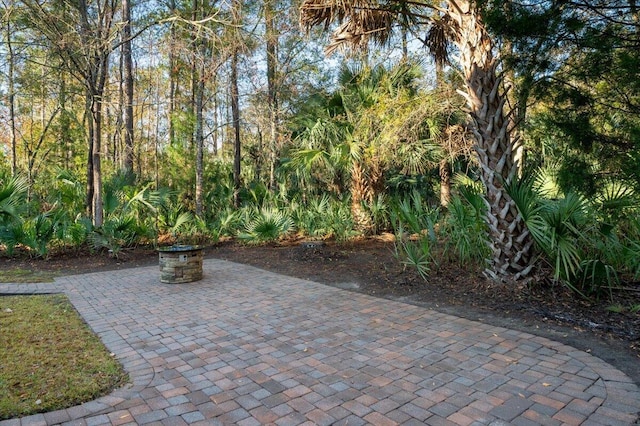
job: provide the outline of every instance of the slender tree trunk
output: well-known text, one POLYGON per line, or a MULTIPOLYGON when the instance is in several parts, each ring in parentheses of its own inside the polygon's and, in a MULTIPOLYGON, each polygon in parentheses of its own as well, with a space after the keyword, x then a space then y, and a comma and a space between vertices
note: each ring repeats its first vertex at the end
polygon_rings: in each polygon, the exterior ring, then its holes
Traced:
POLYGON ((101 164, 102 150, 102 127, 103 101, 104 91, 108 73, 109 51, 104 51, 95 55, 93 58, 92 70, 89 74, 88 80, 86 84, 89 89, 90 97, 90 117, 92 124, 91 150, 90 150, 92 177, 92 197, 91 202, 92 216, 92 220, 95 227, 101 227, 103 223, 102 184, 101 164))
POLYGON ((237 46, 232 54, 231 63, 231 102, 232 118, 234 134, 234 161, 233 166, 234 184, 233 203, 236 208, 240 206, 240 202, 239 195, 241 187, 241 149, 240 126, 239 96, 238 83, 238 58, 239 54, 237 46))
POLYGON ((122 0, 122 7, 123 21, 122 36, 123 40, 122 49, 122 57, 124 69, 124 167, 125 172, 129 173, 133 173, 134 154, 134 121, 133 112, 134 90, 133 62, 132 57, 131 24, 131 6, 129 0, 122 0))
MULTIPOLYGON (((189 134, 190 138, 189 143, 189 148, 193 148, 195 142, 195 127, 196 123, 194 122, 196 114, 196 100, 199 81, 199 69, 198 64, 199 48, 198 44, 199 42, 197 33, 199 30, 194 27, 191 32, 190 47, 191 58, 190 71, 191 84, 190 101, 188 106, 189 116, 189 134)), ((200 15, 202 6, 199 0, 192 0, 192 19, 194 22, 198 20, 200 15)))
POLYGON ((203 168, 204 146, 203 123, 203 109, 205 84, 204 77, 205 72, 204 65, 204 57, 201 57, 202 64, 200 68, 198 83, 196 87, 196 105, 195 103, 196 117, 195 139, 196 147, 196 180, 195 187, 196 217, 202 217, 203 213, 203 176, 204 172, 203 168))
POLYGON ((276 185, 275 178, 275 171, 277 159, 278 121, 277 75, 277 51, 278 37, 275 26, 275 19, 274 0, 265 0, 265 12, 266 47, 267 69, 268 99, 269 127, 269 189, 274 190, 276 185))
POLYGON ((11 140, 11 169, 13 177, 17 175, 17 141, 15 115, 15 79, 14 75, 15 69, 15 57, 12 42, 12 37, 11 20, 7 18, 6 29, 6 39, 8 55, 8 91, 9 113, 11 140))
MULTIPOLYGON (((231 61, 230 92, 232 116, 234 135, 234 162, 233 166, 234 184, 233 203, 237 209, 240 205, 241 173, 241 147, 240 124, 239 94, 238 81, 238 64, 240 52, 240 44, 242 41, 237 30, 233 42, 231 61)), ((242 4, 240 0, 234 0, 232 6, 233 23, 236 28, 241 22, 240 16, 242 4)))
MULTIPOLYGON (((193 108, 195 123, 194 132, 192 136, 196 151, 195 180, 195 213, 197 217, 202 217, 203 213, 203 168, 204 146, 203 114, 204 102, 205 78, 205 57, 204 40, 195 31, 192 35, 192 58, 193 62, 192 67, 192 90, 193 108)), ((199 4, 197 0, 192 0, 194 21, 204 15, 204 0, 199 4)))
MULTIPOLYGON (((169 40, 170 45, 169 48, 169 85, 170 83, 169 92, 168 118, 169 134, 169 140, 171 146, 175 143, 175 131, 174 118, 176 101, 177 79, 177 64, 175 52, 176 44, 176 33, 174 25, 171 24, 169 40)), ((170 3, 171 15, 175 14, 176 6, 175 0, 171 0, 170 3)))
POLYGON ((94 142, 95 124, 93 119, 92 110, 93 107, 92 102, 93 97, 89 88, 90 87, 86 87, 85 104, 85 108, 86 112, 85 117, 88 132, 87 137, 88 141, 87 162, 87 169, 86 174, 87 178, 86 187, 86 199, 85 203, 87 216, 93 219, 93 214, 94 182, 94 170, 93 154, 94 150, 93 146, 94 142))
MULTIPOLYGON (((125 106, 124 85, 124 64, 122 50, 119 59, 119 65, 118 69, 119 75, 118 96, 117 111, 115 115, 115 120, 113 136, 107 139, 112 141, 111 146, 111 159, 114 166, 124 169, 124 165, 120 163, 125 150, 121 149, 123 137, 123 123, 125 106)), ((109 119, 112 115, 110 112, 109 104, 107 101, 106 113, 108 125, 109 123, 109 119)))
POLYGON ((216 156, 218 155, 218 139, 219 130, 218 107, 218 83, 217 76, 215 73, 213 76, 213 131, 212 135, 213 143, 213 155, 216 156))
POLYGON ((155 108, 156 112, 155 117, 154 147, 154 173, 155 189, 157 190, 159 187, 159 153, 160 137, 159 139, 160 131, 160 102, 161 96, 160 91, 161 83, 160 85, 161 78, 160 73, 156 73, 155 108))
POLYGON ((70 134, 70 118, 66 109, 67 99, 67 76, 65 72, 60 76, 59 95, 59 102, 61 111, 59 137, 61 153, 60 156, 65 169, 69 169, 69 165, 71 154, 71 148, 72 138, 70 134))
POLYGON ((93 128, 94 128, 91 154, 92 168, 92 178, 93 188, 92 201, 93 223, 96 228, 102 226, 103 220, 102 191, 101 158, 101 139, 102 117, 102 102, 98 96, 93 96, 91 106, 91 118, 93 122, 93 128))
POLYGON ((516 177, 518 167, 513 156, 519 140, 513 138, 514 124, 504 110, 507 98, 502 90, 501 82, 497 75, 498 62, 494 55, 494 45, 474 7, 468 0, 449 0, 448 12, 458 25, 458 37, 456 44, 459 50, 461 68, 464 74, 465 94, 473 122, 473 129, 476 139, 476 151, 479 159, 481 178, 486 188, 486 200, 488 207, 486 218, 489 227, 492 256, 485 274, 495 280, 509 282, 524 278, 530 273, 533 264, 532 251, 533 241, 515 204, 504 189, 504 185, 516 177))

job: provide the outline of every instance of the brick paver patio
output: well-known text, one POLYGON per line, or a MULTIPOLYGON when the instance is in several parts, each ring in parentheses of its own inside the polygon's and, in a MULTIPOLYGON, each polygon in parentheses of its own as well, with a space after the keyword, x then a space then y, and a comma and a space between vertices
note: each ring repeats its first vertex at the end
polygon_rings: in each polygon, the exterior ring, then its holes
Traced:
POLYGON ((600 359, 566 345, 529 334, 475 322, 407 304, 372 297, 220 260, 205 260, 203 281, 180 285, 160 284, 158 268, 151 267, 64 277, 52 284, 0 285, 0 292, 65 292, 83 317, 124 365, 133 383, 103 398, 68 409, 0 422, 0 426, 67 424, 71 425, 140 424, 179 425, 189 424, 286 425, 419 425, 633 425, 640 410, 640 391, 626 375, 600 359))

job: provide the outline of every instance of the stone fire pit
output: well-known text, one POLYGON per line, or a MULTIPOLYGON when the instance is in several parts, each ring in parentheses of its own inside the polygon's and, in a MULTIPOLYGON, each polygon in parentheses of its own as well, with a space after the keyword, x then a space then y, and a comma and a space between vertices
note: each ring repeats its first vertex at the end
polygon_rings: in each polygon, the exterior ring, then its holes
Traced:
POLYGON ((187 245, 174 245, 174 246, 159 248, 159 253, 160 281, 164 283, 176 284, 197 281, 202 279, 203 273, 202 265, 203 263, 203 247, 187 245))

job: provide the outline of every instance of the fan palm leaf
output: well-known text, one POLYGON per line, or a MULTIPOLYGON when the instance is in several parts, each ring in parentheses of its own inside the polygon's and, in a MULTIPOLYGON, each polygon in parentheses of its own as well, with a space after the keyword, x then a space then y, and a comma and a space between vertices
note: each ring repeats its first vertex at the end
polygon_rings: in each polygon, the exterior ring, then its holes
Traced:
POLYGON ((7 183, 0 187, 0 223, 10 218, 17 219, 19 218, 19 209, 24 203, 24 197, 28 189, 28 182, 24 177, 19 176, 9 179, 7 183))

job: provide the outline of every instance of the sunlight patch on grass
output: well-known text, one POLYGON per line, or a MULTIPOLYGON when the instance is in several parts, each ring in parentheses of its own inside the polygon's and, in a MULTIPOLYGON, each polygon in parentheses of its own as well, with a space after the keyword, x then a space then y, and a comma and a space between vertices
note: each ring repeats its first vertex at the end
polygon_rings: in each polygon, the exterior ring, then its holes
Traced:
POLYGON ((36 271, 21 269, 11 269, 0 271, 0 283, 34 283, 53 282, 55 277, 59 275, 54 272, 36 271))
POLYGON ((95 399, 124 384, 128 378, 120 365, 106 349, 100 340, 85 324, 66 297, 62 295, 43 295, 39 296, 0 296, 0 420, 65 408, 95 399))

